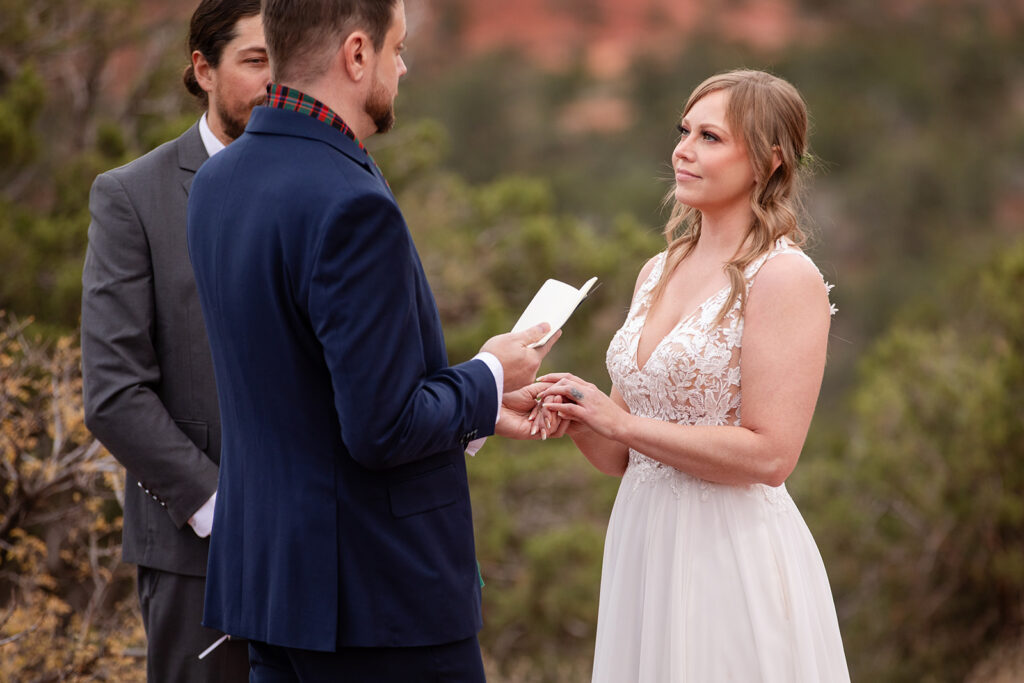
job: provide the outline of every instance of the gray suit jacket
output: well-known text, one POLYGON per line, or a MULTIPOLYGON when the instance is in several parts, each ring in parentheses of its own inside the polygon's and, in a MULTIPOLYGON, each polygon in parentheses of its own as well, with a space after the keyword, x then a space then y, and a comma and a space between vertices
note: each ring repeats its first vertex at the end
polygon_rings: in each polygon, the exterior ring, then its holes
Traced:
POLYGON ((81 330, 86 425, 127 470, 122 556, 126 562, 188 575, 205 576, 209 541, 198 537, 186 522, 216 491, 220 448, 220 424, 212 361, 187 249, 186 226, 188 192, 195 172, 208 157, 196 124, 179 137, 126 165, 97 176, 91 191, 89 241, 84 267, 81 330))

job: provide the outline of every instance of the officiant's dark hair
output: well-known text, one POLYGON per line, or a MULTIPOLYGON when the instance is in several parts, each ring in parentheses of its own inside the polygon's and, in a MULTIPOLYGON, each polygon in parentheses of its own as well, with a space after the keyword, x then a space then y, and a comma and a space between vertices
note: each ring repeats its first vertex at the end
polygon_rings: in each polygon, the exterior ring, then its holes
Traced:
POLYGON ((266 43, 274 81, 298 86, 325 73, 332 56, 354 30, 361 30, 367 33, 375 50, 380 51, 392 22, 397 0, 263 0, 263 20, 266 43))
MULTIPOLYGON (((260 0, 202 0, 192 15, 188 39, 189 55, 196 51, 200 52, 212 67, 218 67, 222 56, 224 47, 236 37, 238 20, 261 14, 260 0)), ((202 102, 203 108, 208 107, 208 96, 197 81, 191 62, 184 71, 183 80, 188 91, 202 102)))

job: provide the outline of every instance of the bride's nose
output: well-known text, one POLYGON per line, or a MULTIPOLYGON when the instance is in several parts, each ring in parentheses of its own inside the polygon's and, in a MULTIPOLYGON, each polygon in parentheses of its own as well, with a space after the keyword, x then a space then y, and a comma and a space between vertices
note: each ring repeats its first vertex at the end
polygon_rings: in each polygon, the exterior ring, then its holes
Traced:
POLYGON ((677 159, 684 159, 689 160, 691 157, 691 147, 688 143, 688 137, 682 137, 678 142, 673 151, 672 157, 673 161, 677 159))

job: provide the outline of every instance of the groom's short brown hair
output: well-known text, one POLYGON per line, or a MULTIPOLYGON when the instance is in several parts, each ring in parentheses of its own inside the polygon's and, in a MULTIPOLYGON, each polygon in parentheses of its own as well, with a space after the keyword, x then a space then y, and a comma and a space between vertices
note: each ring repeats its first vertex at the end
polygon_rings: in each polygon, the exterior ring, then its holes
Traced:
POLYGON ((367 33, 376 51, 380 50, 391 24, 397 0, 263 0, 262 8, 264 32, 274 80, 279 83, 299 85, 319 76, 326 70, 329 60, 353 30, 360 29, 367 33))

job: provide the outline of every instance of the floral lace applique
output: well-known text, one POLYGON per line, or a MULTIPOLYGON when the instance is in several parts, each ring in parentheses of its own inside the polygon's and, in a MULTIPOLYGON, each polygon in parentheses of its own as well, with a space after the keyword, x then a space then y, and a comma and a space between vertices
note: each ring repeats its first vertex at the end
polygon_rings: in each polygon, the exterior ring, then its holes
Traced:
MULTIPOLYGON (((740 425, 741 383, 740 360, 743 324, 739 301, 734 302, 718 324, 714 321, 730 293, 728 286, 708 298, 689 316, 680 321, 655 347, 642 369, 637 364, 637 349, 650 305, 650 295, 664 268, 666 252, 661 252, 650 275, 637 292, 625 322, 612 339, 605 358, 609 374, 633 414, 686 425, 740 425)), ((695 488, 703 501, 719 485, 693 477, 631 449, 622 487, 629 483, 633 492, 648 482, 667 479, 676 496, 695 488)), ((769 259, 783 253, 797 253, 810 258, 781 238, 771 252, 752 262, 745 272, 748 288, 761 266, 769 259)), ((753 495, 763 495, 771 502, 784 503, 789 497, 783 485, 777 488, 762 485, 748 487, 753 495)), ((830 292, 832 285, 824 284, 830 292)))

